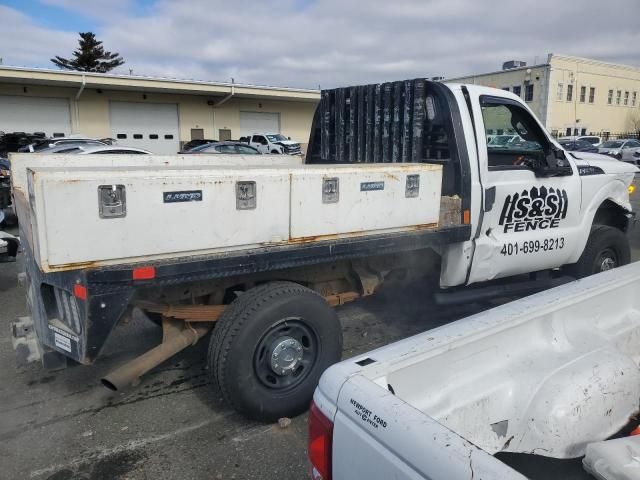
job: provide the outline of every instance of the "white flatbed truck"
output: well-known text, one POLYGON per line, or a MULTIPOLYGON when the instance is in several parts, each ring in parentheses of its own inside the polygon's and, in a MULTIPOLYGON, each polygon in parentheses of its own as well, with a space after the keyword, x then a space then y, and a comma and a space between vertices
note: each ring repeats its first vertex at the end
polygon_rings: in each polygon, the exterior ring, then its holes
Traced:
POLYGON ((600 155, 571 155, 556 144, 524 103, 508 92, 475 86, 447 85, 419 79, 323 91, 314 121, 305 165, 299 157, 186 156, 51 156, 19 153, 11 157, 13 193, 24 247, 30 316, 15 322, 12 339, 21 357, 54 366, 66 357, 86 365, 95 361, 114 326, 136 308, 164 326, 164 343, 104 378, 104 385, 116 390, 131 384, 152 367, 211 332, 208 364, 213 381, 229 404, 250 417, 268 420, 305 411, 322 372, 341 357, 341 326, 332 307, 374 293, 382 283, 412 277, 439 276, 438 302, 444 303, 482 299, 499 294, 539 290, 629 262, 629 244, 626 236, 633 223, 628 191, 637 167, 600 155), (485 142, 488 128, 513 131, 526 140, 527 149, 494 149, 485 142))

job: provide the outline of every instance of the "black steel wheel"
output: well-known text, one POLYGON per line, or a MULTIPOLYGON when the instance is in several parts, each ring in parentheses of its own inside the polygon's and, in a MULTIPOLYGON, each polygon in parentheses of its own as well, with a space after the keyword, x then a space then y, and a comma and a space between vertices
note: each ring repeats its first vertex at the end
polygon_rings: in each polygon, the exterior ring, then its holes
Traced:
POLYGON ((340 323, 335 312, 319 294, 305 287, 291 282, 272 282, 244 292, 228 307, 218 321, 211 338, 208 357, 209 369, 213 382, 227 403, 240 412, 251 418, 264 421, 271 421, 284 416, 296 416, 307 409, 321 375, 326 368, 340 359, 342 347, 342 335, 340 323))
POLYGON ((594 274, 609 270, 630 263, 630 247, 628 239, 624 233, 618 229, 613 227, 602 225, 593 226, 584 250, 577 263, 568 266, 566 269, 569 274, 578 278, 582 278, 594 274))

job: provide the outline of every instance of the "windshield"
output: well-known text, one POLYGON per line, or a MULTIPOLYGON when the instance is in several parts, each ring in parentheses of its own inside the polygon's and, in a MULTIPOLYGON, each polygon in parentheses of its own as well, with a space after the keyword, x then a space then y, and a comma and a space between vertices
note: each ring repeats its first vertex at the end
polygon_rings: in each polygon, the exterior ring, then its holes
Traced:
POLYGON ((602 144, 602 148, 619 148, 622 146, 622 142, 616 141, 607 141, 609 142, 605 142, 602 144))
POLYGON ((288 138, 281 134, 277 134, 273 135, 266 135, 267 139, 271 142, 287 141, 289 139, 288 138))

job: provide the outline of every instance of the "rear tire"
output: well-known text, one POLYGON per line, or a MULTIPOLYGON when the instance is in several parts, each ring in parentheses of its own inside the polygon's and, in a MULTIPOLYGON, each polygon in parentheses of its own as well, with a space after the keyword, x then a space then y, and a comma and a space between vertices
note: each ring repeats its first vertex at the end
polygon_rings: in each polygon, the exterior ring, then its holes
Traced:
POLYGON ((592 229, 588 239, 587 244, 578 262, 566 268, 568 274, 577 278, 582 278, 597 273, 628 264, 630 261, 630 248, 628 240, 624 233, 618 229, 613 227, 601 225, 595 225, 592 229))
POLYGON ((225 311, 218 321, 210 341, 208 360, 209 371, 213 382, 229 405, 250 418, 262 421, 272 421, 284 416, 295 416, 307 410, 322 372, 332 364, 340 360, 342 349, 342 331, 336 313, 319 294, 298 284, 287 282, 272 282, 252 289, 240 295, 225 311))
POLYGON ((271 153, 272 154, 280 154, 280 152, 276 150, 272 150, 271 153))

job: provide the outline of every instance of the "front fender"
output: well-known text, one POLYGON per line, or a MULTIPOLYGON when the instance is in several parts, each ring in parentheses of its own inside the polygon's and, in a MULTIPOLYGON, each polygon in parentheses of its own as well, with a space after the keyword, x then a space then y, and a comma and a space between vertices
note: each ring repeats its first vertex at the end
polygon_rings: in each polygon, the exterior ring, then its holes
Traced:
POLYGON ((579 228, 584 233, 569 260, 569 264, 577 262, 585 248, 596 213, 605 201, 610 201, 621 208, 626 212, 631 213, 632 209, 629 198, 628 187, 630 182, 626 182, 619 178, 617 178, 603 186, 593 194, 586 191, 583 184, 583 202, 581 210, 581 214, 582 220, 579 228))

